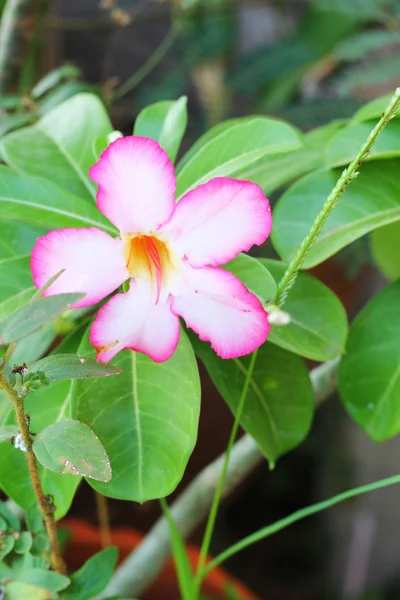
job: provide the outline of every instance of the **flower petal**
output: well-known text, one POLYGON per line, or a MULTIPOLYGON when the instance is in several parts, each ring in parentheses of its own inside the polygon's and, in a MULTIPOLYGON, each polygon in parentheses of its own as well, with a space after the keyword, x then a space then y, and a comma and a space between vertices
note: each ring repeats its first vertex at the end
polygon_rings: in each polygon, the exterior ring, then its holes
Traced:
POLYGON ((120 239, 114 239, 106 233, 96 228, 87 229, 71 229, 55 230, 38 239, 32 252, 31 259, 31 268, 34 282, 37 288, 41 287, 53 276, 65 268, 65 272, 45 291, 44 296, 69 292, 83 292, 87 295, 75 304, 73 308, 89 306, 96 303, 112 292, 124 281, 130 276, 126 267, 120 239))
POLYGON ((208 265, 216 266, 227 262, 236 257, 239 252, 249 250, 252 245, 261 245, 269 235, 272 221, 269 203, 259 186, 251 182, 225 178, 215 178, 187 193, 177 205, 174 213, 163 229, 163 233, 180 256, 186 256, 192 267, 202 267, 208 265))
POLYGON ((155 231, 159 226, 168 220, 174 209, 174 197, 176 185, 174 168, 166 153, 153 139, 136 136, 128 136, 116 140, 102 153, 99 161, 89 169, 89 174, 93 181, 99 185, 97 196, 97 205, 100 211, 123 233, 147 233, 155 231))
POLYGON ((117 353, 126 348, 145 353, 158 363, 169 359, 178 345, 180 330, 179 318, 170 311, 170 300, 156 303, 156 297, 150 293, 150 287, 145 283, 132 280, 130 288, 127 293, 115 295, 105 306, 101 308, 91 328, 90 337, 90 342, 96 348, 98 361, 107 362, 113 358, 117 353))
POLYGON ((210 267, 206 267, 199 269, 193 269, 187 266, 185 276, 188 289, 185 294, 173 299, 171 306, 173 312, 183 317, 188 327, 192 328, 203 341, 210 341, 212 347, 221 358, 233 358, 249 354, 265 342, 270 329, 266 313, 258 299, 232 274, 221 269, 210 267))

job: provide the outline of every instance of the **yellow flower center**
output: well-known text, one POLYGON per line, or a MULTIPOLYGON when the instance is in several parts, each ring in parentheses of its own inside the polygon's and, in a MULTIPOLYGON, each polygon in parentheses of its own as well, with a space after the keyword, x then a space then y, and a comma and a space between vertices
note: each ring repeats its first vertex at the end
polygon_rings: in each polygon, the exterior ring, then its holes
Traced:
POLYGON ((167 244, 163 241, 154 236, 148 235, 136 235, 132 236, 126 236, 125 240, 124 253, 127 267, 131 276, 135 278, 149 278, 151 282, 155 287, 158 302, 162 286, 166 286, 170 277, 175 271, 174 258, 167 244))

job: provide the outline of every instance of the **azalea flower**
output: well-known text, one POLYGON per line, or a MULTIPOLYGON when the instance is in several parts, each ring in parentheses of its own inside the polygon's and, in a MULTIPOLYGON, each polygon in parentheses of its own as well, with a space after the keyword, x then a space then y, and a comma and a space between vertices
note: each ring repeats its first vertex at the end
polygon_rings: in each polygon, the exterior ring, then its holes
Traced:
POLYGON ((116 139, 101 155, 101 159, 88 171, 92 180, 98 184, 97 207, 121 233, 116 239, 98 228, 72 228, 52 231, 38 239, 32 253, 31 266, 35 285, 40 288, 55 274, 65 268, 64 273, 47 289, 44 295, 81 291, 86 294, 73 308, 84 307, 98 303, 129 279, 129 291, 115 294, 99 311, 91 327, 90 341, 96 349, 98 360, 107 362, 125 348, 145 353, 158 363, 171 357, 179 341, 180 317, 223 358, 237 357, 250 353, 264 343, 270 329, 266 313, 258 299, 232 274, 218 267, 254 245, 262 245, 271 231, 271 214, 269 204, 260 187, 250 182, 221 177, 212 179, 185 194, 177 204, 174 199, 176 181, 173 166, 164 150, 153 139, 132 136, 116 139))

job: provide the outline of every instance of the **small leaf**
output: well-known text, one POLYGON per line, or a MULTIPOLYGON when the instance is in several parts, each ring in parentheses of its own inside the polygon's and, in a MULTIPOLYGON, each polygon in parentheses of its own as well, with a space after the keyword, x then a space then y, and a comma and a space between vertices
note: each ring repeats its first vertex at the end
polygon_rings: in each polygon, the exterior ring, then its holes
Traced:
POLYGON ((0 561, 4 559, 13 550, 15 542, 15 538, 11 535, 3 536, 4 535, 0 536, 0 561))
POLYGON ((7 441, 11 441, 9 440, 18 433, 18 429, 16 425, 7 425, 9 426, 4 425, 0 427, 0 443, 7 441))
POLYGON ((113 365, 100 363, 92 358, 83 357, 73 354, 55 354, 46 357, 32 364, 28 370, 28 374, 38 371, 44 371, 51 381, 78 379, 97 378, 120 374, 121 370, 113 365))
POLYGON ((90 600, 106 588, 110 580, 116 565, 118 554, 118 549, 114 547, 108 547, 93 556, 75 573, 71 577, 71 584, 64 593, 65 600, 90 600))
POLYGON ((7 522, 12 530, 15 531, 19 532, 21 528, 21 525, 19 520, 14 514, 8 507, 5 503, 0 501, 0 516, 4 518, 7 522))
POLYGON ((7 600, 50 600, 52 594, 49 590, 38 587, 27 583, 16 581, 12 581, 6 585, 6 596, 7 600))
POLYGON ((21 582, 37 586, 48 590, 55 593, 64 589, 69 585, 70 579, 62 574, 44 569, 32 567, 24 569, 16 575, 16 579, 21 582))
POLYGON ((30 531, 24 531, 20 533, 19 538, 16 539, 14 549, 17 554, 24 554, 30 551, 33 541, 32 535, 30 531))
POLYGON ((176 101, 161 101, 146 107, 141 111, 136 119, 133 133, 138 136, 149 137, 159 142, 160 146, 166 151, 171 161, 174 162, 178 153, 179 147, 187 125, 187 97, 183 96, 176 101))
POLYGON ((45 527, 43 519, 37 503, 36 502, 25 512, 25 519, 28 530, 35 534, 45 531, 45 527))
POLYGON ((111 469, 108 457, 100 441, 87 425, 78 421, 70 419, 64 419, 45 428, 36 438, 33 445, 33 451, 42 465, 51 470, 61 474, 67 474, 79 475, 100 481, 107 482, 111 480, 111 469))
POLYGON ((374 297, 359 314, 351 325, 345 354, 339 364, 339 389, 341 400, 351 416, 374 441, 384 441, 400 433, 400 359, 399 350, 400 328, 400 280, 382 290, 374 297))
POLYGON ((32 98, 37 99, 59 84, 62 81, 66 79, 75 79, 80 77, 81 73, 79 69, 73 65, 69 64, 65 64, 49 72, 32 88, 31 93, 32 98))
POLYGON ((42 326, 54 320, 68 309, 76 302, 84 296, 84 294, 69 294, 65 293, 41 298, 20 308, 0 323, 0 344, 8 344, 16 341, 40 328, 42 326))
POLYGON ((195 595, 195 591, 193 573, 186 548, 182 537, 171 515, 166 501, 162 498, 161 504, 164 515, 167 520, 169 528, 175 565, 177 571, 180 591, 182 596, 182 600, 192 600, 195 595))
POLYGON ((360 122, 365 121, 371 119, 380 119, 383 113, 386 109, 392 97, 392 93, 379 97, 373 100, 362 107, 355 113, 352 119, 353 122, 360 122))
POLYGON ((267 266, 256 259, 245 254, 241 253, 234 259, 221 267, 235 275, 247 288, 259 298, 261 302, 271 302, 275 299, 276 293, 276 283, 267 266))

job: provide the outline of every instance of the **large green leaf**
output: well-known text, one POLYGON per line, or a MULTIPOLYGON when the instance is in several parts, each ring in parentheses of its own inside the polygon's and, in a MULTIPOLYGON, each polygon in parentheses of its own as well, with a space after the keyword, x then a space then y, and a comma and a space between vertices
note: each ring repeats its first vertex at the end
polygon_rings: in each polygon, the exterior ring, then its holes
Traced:
POLYGON ((113 547, 108 547, 94 555, 76 572, 71 577, 71 584, 64 593, 65 600, 92 600, 94 597, 105 589, 110 580, 117 562, 118 554, 117 548, 113 547))
MULTIPOLYGON (((305 437, 310 427, 314 410, 314 397, 310 379, 305 364, 301 358, 268 342, 260 348, 247 396, 241 425, 255 440, 260 449, 273 467, 277 458, 299 444, 305 437)), ((200 341, 195 335, 189 334, 196 353, 203 362, 219 392, 235 415, 244 384, 249 362, 249 356, 238 359, 224 360, 218 357, 206 343, 200 341)))
MULTIPOLYGON (((144 355, 127 350, 119 354, 113 362, 123 373, 115 378, 105 378, 98 382, 76 381, 76 418, 85 423, 94 431, 103 444, 110 459, 113 473, 113 479, 107 484, 89 481, 94 488, 107 496, 143 502, 152 498, 163 497, 173 491, 181 479, 196 440, 200 405, 200 386, 197 366, 191 346, 186 336, 182 331, 179 344, 172 357, 166 362, 156 363, 144 355)), ((89 355, 94 352, 87 341, 87 347, 81 347, 79 351, 89 355)))
POLYGON ((43 228, 29 225, 25 223, 8 221, 4 221, 0 223, 0 262, 5 259, 28 256, 30 253, 34 245, 37 238, 47 232, 43 228))
POLYGON ((187 125, 187 97, 183 96, 176 101, 161 101, 146 107, 139 114, 135 122, 133 134, 138 136, 149 137, 159 142, 160 146, 166 151, 171 161, 174 162, 178 153, 180 144, 187 125))
MULTIPOLYGON (((383 113, 386 109, 392 97, 392 94, 387 94, 387 95, 379 97, 368 103, 359 109, 354 115, 352 119, 353 122, 359 122, 366 121, 370 119, 380 119, 383 113)), ((397 112, 400 112, 399 108, 397 112)))
POLYGON ((27 303, 35 292, 35 288, 32 281, 29 256, 24 257, 18 257, 0 260, 0 322, 14 311, 27 303))
POLYGON ((258 296, 261 302, 271 302, 275 299, 276 293, 276 286, 274 278, 269 271, 267 265, 248 255, 240 253, 237 257, 228 263, 222 266, 223 269, 228 271, 235 275, 251 292, 258 296))
MULTIPOLYGON (((359 177, 348 186, 335 209, 328 218, 315 244, 305 258, 304 269, 320 263, 339 250, 372 230, 400 219, 400 180, 397 174, 400 162, 395 160, 373 161, 361 167, 359 177)), ((271 237, 275 248, 284 261, 288 261, 293 257, 299 246, 309 231, 325 200, 335 185, 340 175, 340 170, 324 170, 306 176, 295 184, 280 198, 273 215, 274 226, 271 237)))
POLYGON ((70 227, 98 227, 111 233, 115 233, 115 229, 105 218, 96 207, 88 202, 82 202, 82 199, 50 181, 46 179, 16 173, 7 167, 0 165, 0 220, 17 220, 51 229, 70 227))
MULTIPOLYGON (((268 341, 297 354, 316 361, 325 361, 330 360, 343 353, 348 329, 346 313, 340 301, 333 292, 317 279, 308 274, 300 273, 285 302, 284 309, 290 314, 291 322, 285 326, 272 326, 268 341)), ((286 269, 286 264, 274 260, 260 259, 261 264, 265 265, 278 283, 286 269)))
POLYGON ((400 221, 398 221, 379 228, 372 232, 370 239, 370 247, 373 259, 380 270, 389 280, 394 280, 400 277, 400 221))
POLYGON ((360 313, 351 325, 345 354, 339 366, 339 389, 341 398, 347 410, 352 417, 374 441, 382 441, 392 437, 400 432, 400 350, 399 346, 400 330, 400 281, 397 281, 375 296, 360 313))
MULTIPOLYGON (((351 162, 367 139, 370 133, 376 124, 376 121, 367 121, 359 123, 351 124, 338 132, 332 139, 327 147, 326 156, 327 165, 334 167, 346 165, 351 162)), ((386 159, 400 156, 400 120, 396 119, 389 124, 379 136, 367 158, 368 160, 373 159, 386 159)))
POLYGON ((50 381, 97 378, 120 374, 121 371, 116 367, 110 364, 104 364, 92 358, 84 357, 73 354, 52 354, 32 364, 28 369, 28 373, 43 371, 49 377, 50 381))
POLYGON ((33 126, 22 129, 8 135, 1 141, 0 151, 6 163, 20 172, 51 180, 64 189, 89 200, 95 196, 95 186, 88 176, 88 169, 94 163, 92 148, 94 140, 100 136, 109 134, 112 129, 107 113, 99 98, 93 94, 83 93, 74 96, 50 111, 33 126))
POLYGON ((182 160, 177 167, 177 197, 214 177, 229 176, 235 176, 238 172, 267 154, 275 154, 293 150, 301 145, 301 139, 297 130, 282 121, 263 117, 253 117, 236 119, 218 125, 203 136, 182 160))
POLYGON ((326 166, 325 149, 329 141, 343 126, 342 122, 337 121, 318 128, 303 136, 303 144, 299 149, 289 152, 265 156, 249 167, 238 172, 236 176, 240 179, 250 180, 259 185, 263 190, 265 194, 270 194, 285 185, 308 173, 326 166))

